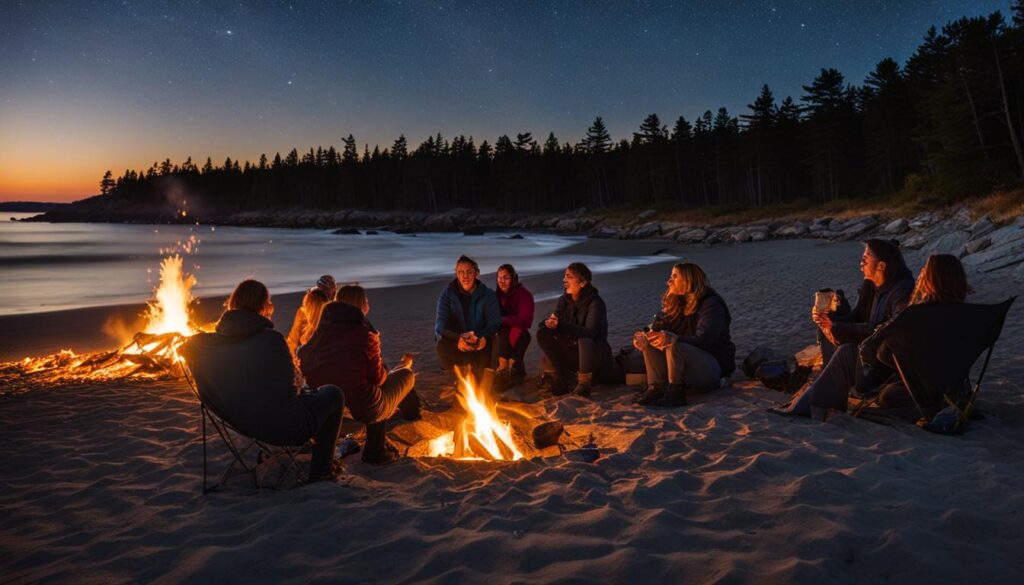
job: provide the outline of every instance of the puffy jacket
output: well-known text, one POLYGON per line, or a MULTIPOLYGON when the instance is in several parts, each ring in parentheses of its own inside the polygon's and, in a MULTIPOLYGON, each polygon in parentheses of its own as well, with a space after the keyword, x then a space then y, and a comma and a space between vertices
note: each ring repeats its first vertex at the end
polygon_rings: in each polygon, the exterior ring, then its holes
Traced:
MULTIPOLYGON (((562 295, 558 300, 555 311, 559 323, 555 332, 559 335, 570 339, 589 338, 599 341, 607 342, 608 323, 606 306, 597 289, 592 285, 588 285, 580 291, 579 298, 574 301, 568 293, 562 295)), ((545 326, 542 320, 538 327, 545 326)))
POLYGON ((534 318, 535 303, 532 293, 521 284, 518 284, 507 293, 503 293, 498 289, 497 294, 501 311, 501 327, 509 327, 509 341, 514 346, 522 333, 530 329, 534 318))
POLYGON ((464 312, 460 295, 465 296, 456 278, 445 288, 438 301, 435 325, 435 339, 448 338, 453 339, 465 332, 474 331, 478 337, 489 337, 497 333, 501 325, 501 316, 499 304, 496 293, 477 280, 475 289, 469 295, 469 303, 468 320, 464 312))
POLYGON ((653 324, 652 329, 670 331, 678 336, 677 342, 687 343, 710 353, 720 365, 722 376, 729 376, 735 369, 735 346, 730 337, 731 315, 723 298, 713 290, 709 290, 700 300, 696 311, 688 316, 680 314, 676 319, 670 319, 663 312, 658 314, 653 324))
POLYGON ((907 271, 878 288, 869 279, 862 282, 856 307, 845 315, 832 315, 833 324, 832 333, 838 343, 860 343, 873 333, 875 328, 893 317, 906 307, 914 287, 914 281, 911 273, 907 271))
POLYGON ((330 383, 339 386, 345 395, 345 403, 356 419, 362 422, 377 422, 366 418, 375 418, 381 399, 380 387, 388 377, 381 355, 380 336, 359 309, 346 303, 332 302, 325 306, 318 328, 309 341, 299 349, 300 368, 311 388, 330 383))
POLYGON ((271 321, 254 312, 236 309, 226 311, 217 324, 215 333, 200 333, 185 341, 180 350, 191 371, 202 399, 212 411, 246 435, 281 445, 293 440, 293 432, 297 420, 305 421, 308 429, 307 437, 316 431, 316 420, 303 405, 298 395, 292 358, 283 335, 273 329, 271 321))

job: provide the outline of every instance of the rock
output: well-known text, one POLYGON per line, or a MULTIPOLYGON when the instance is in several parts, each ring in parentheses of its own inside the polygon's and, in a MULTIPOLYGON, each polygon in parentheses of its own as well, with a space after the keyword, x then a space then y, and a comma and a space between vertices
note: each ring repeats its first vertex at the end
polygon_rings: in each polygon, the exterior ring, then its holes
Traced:
POLYGON ((1024 262, 1023 264, 1018 265, 1013 274, 1014 280, 1017 282, 1024 283, 1024 262))
POLYGON ((656 211, 652 209, 648 209, 638 214, 637 219, 639 221, 646 221, 652 218, 656 215, 656 211))
POLYGON ((938 217, 933 212, 923 212, 918 214, 909 220, 909 227, 916 230, 919 230, 932 225, 938 221, 938 217))
POLYGON ((629 236, 633 238, 642 239, 653 237, 661 234, 661 225, 657 223, 648 223, 634 230, 629 236))
POLYGON ((936 238, 922 248, 925 253, 932 254, 958 254, 969 240, 970 234, 963 230, 954 230, 936 238))
POLYGON ((751 236, 749 232, 745 229, 741 229, 738 230, 731 234, 731 240, 739 243, 743 243, 751 241, 751 236))
POLYGON ((698 227, 676 233, 675 241, 679 243, 690 244, 703 242, 707 238, 708 234, 707 230, 698 227))
POLYGON ((1024 258, 1024 239, 1018 239, 998 245, 994 243, 984 250, 967 256, 963 258, 963 265, 976 268, 984 272, 988 272, 1016 264, 1024 258))
POLYGON ((899 218, 888 223, 884 226, 883 231, 888 234, 902 234, 909 228, 909 222, 903 218, 899 218))
POLYGON ((813 220, 809 228, 812 231, 821 231, 827 229, 832 220, 831 218, 827 217, 820 217, 813 220))
POLYGON ((844 226, 835 239, 850 240, 855 238, 867 232, 873 228, 878 224, 878 220, 872 216, 867 216, 846 224, 844 226))
POLYGON ((612 228, 607 227, 603 227, 597 229, 590 232, 587 237, 593 239, 608 239, 616 237, 618 235, 618 231, 612 228))
POLYGON ((359 230, 355 228, 341 228, 333 230, 332 234, 345 235, 356 235, 361 234, 359 230))
POLYGON ((365 235, 378 235, 379 233, 378 231, 374 230, 367 230, 365 233, 365 235))
POLYGON ((774 232, 774 236, 784 238, 795 237, 799 237, 807 234, 808 230, 807 224, 798 221, 788 225, 782 226, 774 232))
POLYGON ((1015 223, 1003 227, 993 231, 989 235, 993 247, 1024 238, 1024 227, 1020 226, 1015 223))
POLYGON ((558 444, 560 438, 564 431, 564 426, 559 421, 548 421, 540 424, 532 429, 531 434, 535 448, 542 450, 550 446, 558 444))
POLYGON ((956 212, 954 212, 948 221, 960 228, 966 228, 972 224, 970 210, 964 207, 960 207, 956 212))
POLYGON ((521 240, 525 237, 521 234, 515 234, 513 235, 508 236, 504 239, 521 240))
POLYGON ((970 233, 973 240, 989 234, 996 230, 996 225, 991 220, 987 214, 981 218, 969 227, 968 230, 970 233))
POLYGON ((768 231, 765 227, 765 229, 753 229, 749 231, 750 237, 750 241, 757 242, 764 241, 768 239, 768 231))
POLYGON ((962 255, 968 255, 976 253, 990 246, 992 241, 987 237, 982 237, 971 241, 966 244, 962 255))

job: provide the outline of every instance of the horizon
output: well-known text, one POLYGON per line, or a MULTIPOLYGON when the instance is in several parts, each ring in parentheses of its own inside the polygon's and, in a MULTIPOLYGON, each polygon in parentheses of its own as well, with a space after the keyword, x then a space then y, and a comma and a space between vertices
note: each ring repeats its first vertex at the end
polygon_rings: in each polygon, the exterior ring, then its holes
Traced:
POLYGON ((177 7, 123 5, 109 10, 92 3, 10 7, 10 31, 0 42, 9 59, 0 68, 0 79, 10 93, 0 105, 0 161, 0 202, 68 202, 98 194, 102 173, 146 169, 155 161, 257 160, 259 156, 340 144, 342 137, 353 133, 359 148, 387 147, 402 133, 412 147, 439 132, 447 139, 462 134, 493 143, 498 136, 529 132, 542 141, 552 131, 560 142, 578 143, 595 116, 602 115, 614 140, 630 136, 647 114, 656 113, 669 127, 680 114, 692 121, 704 111, 725 106, 733 116, 743 114, 766 83, 780 99, 799 96, 822 68, 834 67, 856 86, 879 61, 890 56, 902 66, 931 26, 939 27, 956 18, 1008 11, 1009 1, 872 3, 847 6, 755 5, 749 2, 725 8, 686 2, 669 6, 558 3, 504 7, 475 6, 471 3, 402 4, 338 7, 203 7, 187 12, 177 7), (54 172, 54 150, 60 158, 59 172, 54 172), (116 31, 108 37, 93 38, 106 29, 116 31))

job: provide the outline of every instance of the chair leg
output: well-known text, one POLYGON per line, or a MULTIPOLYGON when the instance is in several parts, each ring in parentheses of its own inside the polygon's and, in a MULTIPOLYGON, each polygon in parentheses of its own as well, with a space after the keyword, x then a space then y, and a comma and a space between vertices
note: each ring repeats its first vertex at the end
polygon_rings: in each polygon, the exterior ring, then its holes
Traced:
POLYGON ((892 355, 893 362, 902 381, 917 410, 918 410, 922 420, 927 419, 926 415, 923 410, 914 394, 910 384, 895 354, 892 355))

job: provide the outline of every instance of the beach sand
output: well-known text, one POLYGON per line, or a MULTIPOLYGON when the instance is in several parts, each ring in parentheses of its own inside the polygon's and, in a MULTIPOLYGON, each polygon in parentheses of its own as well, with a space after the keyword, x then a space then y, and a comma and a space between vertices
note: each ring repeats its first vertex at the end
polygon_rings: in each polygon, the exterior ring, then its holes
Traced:
MULTIPOLYGON (((934 436, 908 424, 880 424, 835 414, 827 423, 773 416, 764 409, 789 398, 735 374, 730 387, 699 397, 682 410, 653 411, 629 405, 632 391, 623 386, 597 386, 593 399, 550 399, 527 406, 541 417, 567 424, 569 448, 592 436, 604 455, 593 464, 561 456, 497 463, 408 458, 385 468, 369 467, 349 457, 342 480, 283 491, 255 491, 233 484, 212 495, 202 496, 198 403, 180 381, 53 385, 0 396, 0 575, 4 583, 245 583, 481 582, 870 583, 1019 583, 1024 577, 1024 409, 1024 308, 1012 308, 978 401, 986 416, 961 437, 934 436)), ((731 308, 738 361, 759 344, 794 353, 814 340, 809 311, 815 289, 828 285, 856 293, 860 244, 813 241, 778 241, 710 248, 676 246, 656 241, 586 241, 579 248, 595 254, 644 254, 667 248, 664 263, 594 278, 609 308, 612 348, 628 345, 630 332, 651 320, 672 262, 679 258, 700 263, 731 308)), ((450 379, 438 372, 432 346, 433 309, 443 281, 430 284, 371 291, 371 319, 382 333, 385 360, 415 351, 419 390, 433 409, 443 413, 450 379)), ((0 318, 0 346, 4 360, 71 347, 85 351, 111 345, 99 331, 110 311, 92 309, 47 316, 0 318)), ((997 302, 1019 290, 1006 275, 972 275, 976 302, 997 302)), ((560 274, 523 279, 536 295, 551 297, 560 287, 560 274)), ((297 294, 276 297, 278 328, 286 328, 297 304, 297 294)), ((429 422, 393 422, 392 437, 410 436, 429 422)), ((538 372, 539 351, 533 343, 526 360, 531 376, 538 372)), ((538 304, 538 321, 554 304, 549 299, 538 304)), ((214 317, 218 302, 209 299, 203 309, 214 317)), ((923 259, 907 257, 916 272, 923 259)), ((228 461, 217 445, 216 463, 228 461)))

